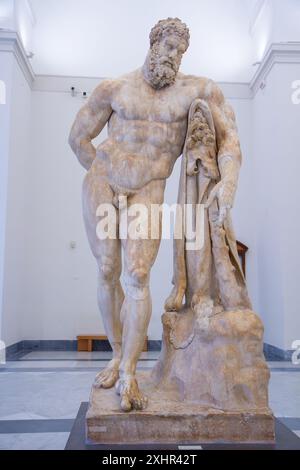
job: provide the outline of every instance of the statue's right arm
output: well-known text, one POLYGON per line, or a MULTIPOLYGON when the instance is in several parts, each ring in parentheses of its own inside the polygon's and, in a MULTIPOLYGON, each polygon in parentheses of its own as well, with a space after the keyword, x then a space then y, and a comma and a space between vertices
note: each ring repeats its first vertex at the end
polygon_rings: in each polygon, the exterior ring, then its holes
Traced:
POLYGON ((111 104, 112 84, 112 80, 104 80, 91 95, 87 103, 81 108, 76 117, 69 136, 69 144, 83 167, 87 170, 90 168, 96 156, 96 150, 91 140, 98 136, 110 118, 112 111, 111 104))

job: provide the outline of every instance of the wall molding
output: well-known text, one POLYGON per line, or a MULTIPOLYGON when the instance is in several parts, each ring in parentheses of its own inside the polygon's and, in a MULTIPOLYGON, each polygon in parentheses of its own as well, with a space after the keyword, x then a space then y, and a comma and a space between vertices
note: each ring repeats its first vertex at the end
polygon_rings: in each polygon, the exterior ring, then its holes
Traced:
POLYGON ((47 92, 64 93, 69 94, 71 90, 71 86, 74 86, 77 92, 84 92, 91 93, 100 82, 107 77, 90 77, 80 76, 82 77, 74 76, 50 75, 36 75, 33 85, 33 91, 47 92))
POLYGON ((13 54, 28 83, 31 89, 32 89, 35 78, 35 75, 28 59, 26 53, 19 36, 16 32, 8 31, 0 31, 0 54, 1 52, 13 54))
MULTIPOLYGON (((244 82, 217 82, 227 99, 253 99, 258 91, 266 86, 267 79, 275 64, 300 64, 300 42, 288 42, 284 43, 272 43, 263 58, 250 83, 244 82)), ((62 92, 69 93, 70 87, 74 86, 79 90, 90 93, 97 84, 106 77, 83 77, 61 76, 37 75, 34 82, 33 89, 35 91, 62 92)))
MULTIPOLYGON (((87 77, 48 75, 36 75, 33 85, 33 91, 64 93, 70 93, 71 86, 74 86, 76 91, 79 93, 84 91, 90 94, 101 81, 108 77, 87 77)), ((227 99, 251 99, 251 93, 248 83, 238 82, 218 82, 218 83, 227 99)))
POLYGON ((286 42, 284 43, 272 43, 268 49, 253 78, 250 83, 249 86, 252 93, 252 97, 254 98, 259 89, 263 89, 266 85, 266 82, 269 75, 275 64, 300 64, 300 42, 286 42))
MULTIPOLYGON (((54 75, 43 75, 35 74, 18 34, 16 32, 0 30, 0 52, 13 53, 30 86, 33 91, 70 93, 71 86, 75 86, 78 92, 86 91, 89 95, 101 80, 107 77, 66 76, 54 75)), ((284 42, 282 43, 272 43, 268 49, 261 62, 252 79, 249 83, 245 82, 218 82, 218 83, 227 99, 253 99, 258 91, 265 87, 267 79, 275 64, 300 64, 300 42, 284 42)))
MULTIPOLYGON (((77 340, 23 340, 6 348, 6 359, 9 361, 16 360, 33 351, 77 351, 77 340)), ((264 354, 267 361, 291 361, 293 350, 284 350, 268 343, 264 343, 264 354)), ((107 340, 98 340, 94 342, 94 351, 112 351, 107 340)), ((161 351, 162 340, 148 340, 148 351, 161 351)))

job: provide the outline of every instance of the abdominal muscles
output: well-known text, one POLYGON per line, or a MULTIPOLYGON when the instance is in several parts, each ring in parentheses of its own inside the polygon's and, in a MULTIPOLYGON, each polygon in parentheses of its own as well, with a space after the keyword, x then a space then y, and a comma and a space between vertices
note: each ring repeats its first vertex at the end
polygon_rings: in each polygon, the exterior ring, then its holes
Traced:
POLYGON ((108 179, 111 185, 116 187, 135 190, 142 188, 152 180, 161 179, 166 179, 172 172, 175 161, 180 154, 180 150, 177 149, 173 152, 163 152, 149 144, 137 144, 135 145, 124 142, 117 142, 110 138, 100 144, 97 150, 97 157, 104 162, 108 179))
POLYGON ((182 141, 185 134, 185 128, 177 129, 167 129, 158 136, 155 132, 151 133, 151 123, 145 123, 143 127, 138 134, 140 139, 133 133, 130 125, 124 126, 123 129, 109 128, 109 138, 99 145, 97 152, 97 156, 104 164, 108 180, 112 186, 132 190, 137 190, 143 187, 151 181, 158 179, 166 179, 171 173, 176 159, 180 156, 182 147, 182 141))

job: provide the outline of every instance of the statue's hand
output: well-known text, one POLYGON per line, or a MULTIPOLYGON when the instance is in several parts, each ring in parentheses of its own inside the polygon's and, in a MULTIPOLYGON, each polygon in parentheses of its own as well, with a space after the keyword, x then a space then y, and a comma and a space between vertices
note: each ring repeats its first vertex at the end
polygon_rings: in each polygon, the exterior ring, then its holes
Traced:
POLYGON ((217 222, 218 226, 222 226, 230 210, 233 206, 234 197, 236 190, 236 184, 231 180, 225 178, 225 179, 221 181, 221 185, 218 191, 217 197, 219 205, 219 214, 217 222))

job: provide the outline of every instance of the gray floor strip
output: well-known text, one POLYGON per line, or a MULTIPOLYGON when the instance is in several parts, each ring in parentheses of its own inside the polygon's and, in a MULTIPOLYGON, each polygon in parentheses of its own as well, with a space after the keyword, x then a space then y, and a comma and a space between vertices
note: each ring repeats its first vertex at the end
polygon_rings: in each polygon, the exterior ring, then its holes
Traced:
POLYGON ((269 367, 269 370, 272 372, 300 372, 300 368, 284 367, 286 368, 276 367, 269 367))
POLYGON ((0 434, 38 433, 58 432, 70 432, 72 428, 74 421, 73 419, 55 419, 51 420, 47 419, 38 419, 36 420, 22 420, 0 421, 0 434))
POLYGON ((292 430, 297 431, 299 431, 300 429, 300 418, 296 417, 280 417, 279 420, 289 428, 292 430))

